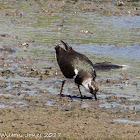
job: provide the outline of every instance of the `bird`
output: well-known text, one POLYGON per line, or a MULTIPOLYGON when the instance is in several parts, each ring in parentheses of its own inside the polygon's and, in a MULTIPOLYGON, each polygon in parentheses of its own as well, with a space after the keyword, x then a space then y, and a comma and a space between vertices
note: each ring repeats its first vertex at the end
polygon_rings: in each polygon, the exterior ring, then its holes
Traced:
MULTIPOLYGON (((97 100, 97 96, 96 96, 98 89, 99 91, 98 86, 96 81, 95 83, 96 73, 96 72, 94 68, 93 67, 93 63, 84 55, 78 52, 77 52, 70 46, 65 42, 63 40, 59 41, 64 45, 64 47, 63 49, 60 45, 60 42, 59 44, 55 46, 56 56, 57 62, 59 66, 61 71, 67 80, 68 79, 73 79, 75 83, 78 87, 81 98, 83 98, 83 96, 80 89, 80 86, 82 86, 86 89, 93 95, 94 95, 95 100, 97 100)), ((60 98, 62 95, 62 93, 64 85, 66 80, 63 80, 60 92, 60 98)))

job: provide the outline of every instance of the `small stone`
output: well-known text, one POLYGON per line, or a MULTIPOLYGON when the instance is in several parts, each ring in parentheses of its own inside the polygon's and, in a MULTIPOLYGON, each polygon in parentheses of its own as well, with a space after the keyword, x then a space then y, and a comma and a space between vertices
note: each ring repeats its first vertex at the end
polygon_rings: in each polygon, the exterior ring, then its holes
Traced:
POLYGON ((29 44, 27 43, 23 43, 21 44, 24 48, 28 48, 29 44))
POLYGON ((117 6, 123 6, 124 4, 124 2, 120 1, 118 1, 117 4, 117 6))
POLYGON ((9 34, 1 34, 0 36, 3 37, 7 37, 5 38, 11 37, 9 34))
POLYGON ((27 93, 25 93, 24 97, 29 97, 29 94, 27 93))

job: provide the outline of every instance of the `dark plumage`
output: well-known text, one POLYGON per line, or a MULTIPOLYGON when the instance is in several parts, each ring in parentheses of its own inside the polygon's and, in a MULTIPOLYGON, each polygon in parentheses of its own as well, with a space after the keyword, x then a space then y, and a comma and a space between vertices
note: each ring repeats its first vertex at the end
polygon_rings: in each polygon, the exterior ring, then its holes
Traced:
MULTIPOLYGON (((89 90, 90 93, 94 95, 94 96, 97 101, 96 92, 98 91, 98 87, 95 81, 96 75, 96 73, 94 69, 93 68, 93 64, 86 56, 79 53, 73 50, 68 44, 63 41, 60 42, 65 46, 65 49, 64 49, 58 45, 57 44, 55 48, 56 52, 56 55, 58 64, 63 74, 66 78, 70 78, 70 79, 74 78, 75 83, 79 86, 78 87, 81 97, 82 97, 82 95, 80 89, 80 85, 84 86, 85 88, 89 90)), ((65 83, 65 79, 62 83, 61 91, 60 92, 60 97, 65 83)))

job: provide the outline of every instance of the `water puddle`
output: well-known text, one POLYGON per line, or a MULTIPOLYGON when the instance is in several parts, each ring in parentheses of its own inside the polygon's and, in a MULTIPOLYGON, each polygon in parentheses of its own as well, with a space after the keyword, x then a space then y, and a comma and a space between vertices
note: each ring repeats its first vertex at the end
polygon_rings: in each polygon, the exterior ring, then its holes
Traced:
POLYGON ((88 104, 84 102, 83 104, 82 102, 81 108, 86 108, 90 107, 89 104, 88 104))
MULTIPOLYGON (((72 44, 72 46, 75 46, 75 48, 78 52, 79 48, 81 52, 84 53, 90 54, 94 54, 96 58, 96 55, 99 55, 101 57, 100 55, 108 57, 108 56, 112 58, 116 58, 117 57, 130 60, 132 59, 136 59, 134 60, 137 61, 140 59, 140 44, 133 45, 129 46, 124 46, 120 47, 115 45, 111 45, 107 44, 108 45, 91 44, 84 44, 79 46, 79 45, 72 44)), ((126 65, 125 62, 124 65, 126 65)))
POLYGON ((0 93, 0 98, 1 96, 8 97, 15 97, 13 95, 9 94, 4 94, 0 93))
POLYGON ((19 107, 23 107, 28 105, 27 102, 23 101, 19 100, 21 101, 17 100, 13 99, 15 100, 11 100, 11 103, 17 105, 19 107))
POLYGON ((56 104, 52 101, 46 101, 45 105, 48 106, 59 106, 56 104))
POLYGON ((14 106, 2 104, 0 104, 0 108, 14 108, 14 106))
POLYGON ((114 119, 111 121, 116 122, 125 123, 129 123, 140 124, 140 121, 134 121, 121 118, 117 119, 114 119))

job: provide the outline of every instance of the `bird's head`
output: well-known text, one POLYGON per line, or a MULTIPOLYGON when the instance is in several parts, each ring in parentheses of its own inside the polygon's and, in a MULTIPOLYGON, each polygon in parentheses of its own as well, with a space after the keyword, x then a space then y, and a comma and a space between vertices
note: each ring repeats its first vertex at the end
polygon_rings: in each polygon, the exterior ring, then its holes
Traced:
POLYGON ((96 100, 97 100, 97 96, 96 95, 98 90, 99 90, 98 86, 96 82, 92 80, 91 82, 92 83, 88 85, 90 92, 90 93, 94 95, 95 99, 96 100))
POLYGON ((87 79, 85 80, 84 80, 82 84, 90 93, 94 95, 95 99, 96 100, 97 100, 97 96, 96 96, 98 89, 99 91, 97 83, 92 79, 87 79))

